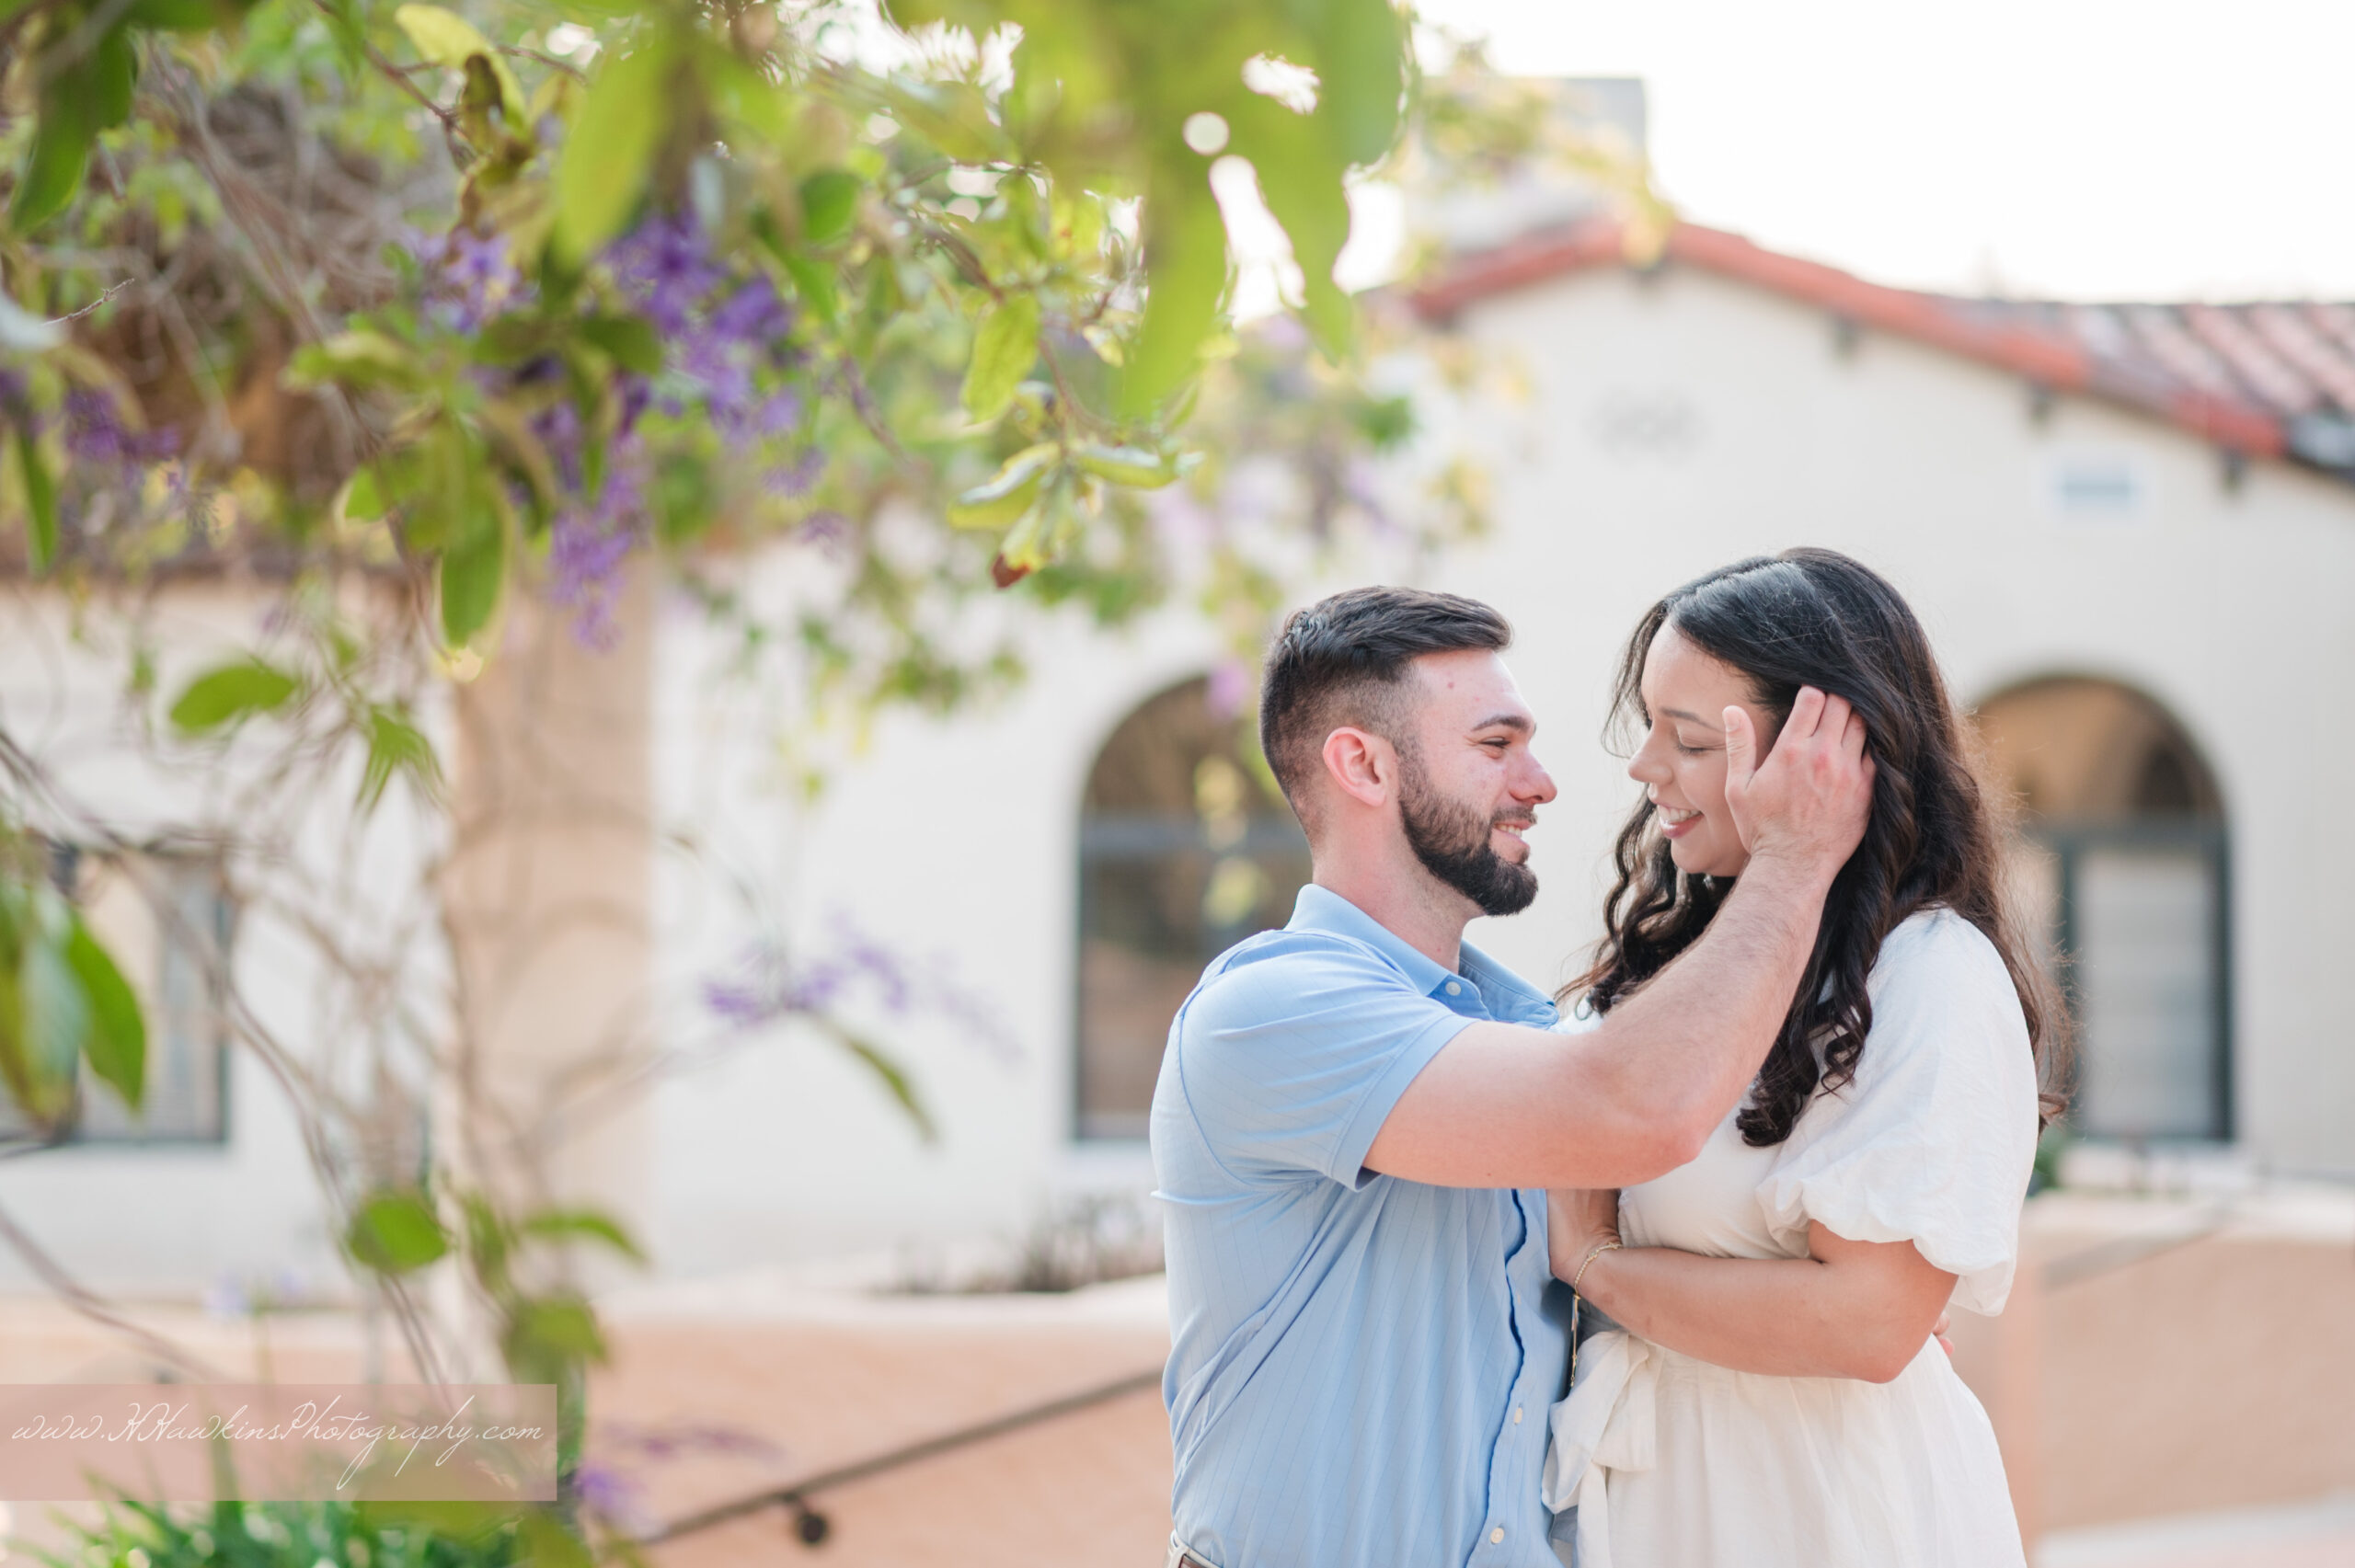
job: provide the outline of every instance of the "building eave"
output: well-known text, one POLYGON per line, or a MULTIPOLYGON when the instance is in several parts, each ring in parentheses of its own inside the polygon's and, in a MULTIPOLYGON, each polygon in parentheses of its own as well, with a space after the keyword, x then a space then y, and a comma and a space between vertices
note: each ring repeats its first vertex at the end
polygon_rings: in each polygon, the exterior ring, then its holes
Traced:
MULTIPOLYGON (((1928 346, 2021 377, 2049 391, 2085 395, 2154 416, 2208 442, 2246 457, 2293 457, 2285 422, 2270 411, 2231 398, 2123 374, 2062 333, 1975 320, 1946 296, 1876 284, 1833 267, 1772 251, 1731 232, 1681 223, 1670 231, 1657 265, 1683 265, 1765 290, 1861 326, 1928 346)), ((1432 278, 1407 292, 1409 307, 1427 324, 1445 326, 1476 303, 1545 281, 1610 266, 1630 266, 1626 231, 1615 220, 1591 219, 1448 260, 1432 278)))

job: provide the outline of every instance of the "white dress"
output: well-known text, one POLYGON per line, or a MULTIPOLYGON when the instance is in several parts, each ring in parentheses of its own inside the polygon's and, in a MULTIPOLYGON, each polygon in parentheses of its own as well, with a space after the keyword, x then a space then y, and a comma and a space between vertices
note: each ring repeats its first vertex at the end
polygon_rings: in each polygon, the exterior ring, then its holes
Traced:
MULTIPOLYGON (((1983 1410, 1933 1340, 1891 1383, 1733 1372, 1613 1329, 1587 1340, 1569 1396, 1553 1407, 1544 1495, 1557 1512, 1575 1506, 1576 1568, 2021 1568, 2023 1552, 1994 1436, 1983 1410)), ((1981 932, 1947 910, 1917 912, 1888 937, 1868 981, 1875 1014, 1854 1083, 1810 1104, 1784 1144, 1752 1149, 1728 1116, 1693 1162, 1621 1195, 1624 1241, 1721 1257, 1803 1258, 1810 1219, 1852 1241, 1913 1242, 1930 1263, 1959 1276, 1952 1304, 1978 1313, 2000 1311, 2014 1275, 2019 1218, 2038 1132, 2037 1082, 2023 1015, 2000 956, 1981 932)))

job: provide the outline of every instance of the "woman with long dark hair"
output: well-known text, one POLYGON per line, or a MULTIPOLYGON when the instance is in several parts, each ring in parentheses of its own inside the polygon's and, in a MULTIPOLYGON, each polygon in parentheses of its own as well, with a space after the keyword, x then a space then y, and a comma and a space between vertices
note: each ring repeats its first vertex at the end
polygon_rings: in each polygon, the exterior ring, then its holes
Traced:
POLYGON ((1591 969, 1564 992, 1568 1028, 1588 1026, 1647 983, 1705 930, 1750 854, 1725 789, 1729 767, 1755 765, 1803 685, 1844 697, 1864 722, 1876 776, 1867 831, 1831 889, 1812 959, 1753 1088, 1689 1165, 1624 1193, 1555 1193, 1548 1231, 1555 1273, 1616 1324, 1579 1349, 1572 1392, 1554 1409, 1545 1501, 1558 1512, 1574 1507, 1578 1568, 1873 1568, 2021 1564, 2022 1549, 1995 1441, 1986 1415, 1932 1341, 1948 1302, 1980 1313, 2001 1310, 2015 1270, 2019 1214, 2042 1121, 2056 1109, 2063 1020, 2004 909, 1999 825, 1974 774, 1963 729, 1920 624, 1890 584, 1844 555, 1807 548, 1737 563, 1675 589, 1648 611, 1626 647, 1614 711, 1641 735, 1628 769, 1646 792, 1620 836, 1603 937, 1591 969))

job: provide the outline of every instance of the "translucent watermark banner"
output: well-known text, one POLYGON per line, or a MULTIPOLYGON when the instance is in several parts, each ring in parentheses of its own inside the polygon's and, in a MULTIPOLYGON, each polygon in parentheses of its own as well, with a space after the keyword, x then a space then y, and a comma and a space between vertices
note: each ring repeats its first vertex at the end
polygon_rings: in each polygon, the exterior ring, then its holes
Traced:
POLYGON ((556 1500, 557 1407, 555 1385, 0 1385, 0 1501, 63 1502, 126 1497, 155 1502, 431 1501, 521 1503, 556 1500))

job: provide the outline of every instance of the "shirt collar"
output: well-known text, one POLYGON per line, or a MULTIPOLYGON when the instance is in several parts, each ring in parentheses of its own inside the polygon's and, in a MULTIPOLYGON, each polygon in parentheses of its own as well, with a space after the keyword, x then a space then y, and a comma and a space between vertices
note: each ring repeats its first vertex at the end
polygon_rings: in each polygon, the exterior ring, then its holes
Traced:
POLYGON ((1361 941, 1385 956, 1420 992, 1458 1008, 1476 996, 1493 1016, 1520 1023, 1540 1013, 1550 1021, 1553 1004, 1508 968, 1467 943, 1460 947, 1460 970, 1451 971, 1417 949, 1346 898, 1313 882, 1301 887, 1288 929, 1321 931, 1361 941), (1460 989, 1452 994, 1444 989, 1454 981, 1460 989))

